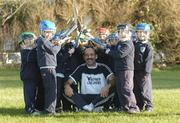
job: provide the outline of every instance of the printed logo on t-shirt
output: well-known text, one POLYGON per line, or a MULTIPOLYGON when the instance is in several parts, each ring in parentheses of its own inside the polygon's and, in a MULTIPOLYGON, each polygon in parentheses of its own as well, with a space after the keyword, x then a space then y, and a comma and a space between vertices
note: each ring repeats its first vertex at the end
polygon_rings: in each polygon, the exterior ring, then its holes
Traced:
POLYGON ((98 74, 88 74, 84 73, 82 74, 81 87, 81 93, 84 94, 100 94, 100 92, 102 88, 103 87, 105 86, 107 82, 103 74, 102 73, 98 74))
POLYGON ((88 80, 87 84, 93 85, 91 84, 97 84, 97 85, 101 84, 101 78, 97 77, 99 78, 94 78, 90 76, 87 76, 87 80, 88 80))

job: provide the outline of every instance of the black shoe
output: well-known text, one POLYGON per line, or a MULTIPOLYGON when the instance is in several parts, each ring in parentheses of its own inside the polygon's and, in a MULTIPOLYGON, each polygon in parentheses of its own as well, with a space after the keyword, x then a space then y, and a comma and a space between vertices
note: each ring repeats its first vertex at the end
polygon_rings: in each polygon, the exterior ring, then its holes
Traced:
POLYGON ((114 107, 110 110, 113 112, 119 112, 119 108, 118 107, 114 107))
POLYGON ((33 115, 33 116, 38 115, 40 115, 40 111, 36 109, 29 108, 28 110, 25 110, 26 114, 33 115))
POLYGON ((37 116, 41 115, 41 112, 35 109, 31 114, 33 116, 37 116))
POLYGON ((25 108, 25 112, 26 114, 30 114, 34 112, 35 109, 33 108, 25 108))
POLYGON ((118 112, 122 113, 127 111, 121 108, 118 108, 117 111, 118 112))
POLYGON ((56 111, 56 113, 60 113, 63 112, 62 108, 57 108, 56 111))

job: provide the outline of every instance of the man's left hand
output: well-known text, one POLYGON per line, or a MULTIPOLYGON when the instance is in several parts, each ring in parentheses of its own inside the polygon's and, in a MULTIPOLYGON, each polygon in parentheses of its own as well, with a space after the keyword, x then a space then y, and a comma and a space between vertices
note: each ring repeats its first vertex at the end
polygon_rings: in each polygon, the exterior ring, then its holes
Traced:
POLYGON ((109 87, 110 89, 109 85, 107 85, 101 89, 100 96, 104 98, 108 96, 109 92, 109 87))

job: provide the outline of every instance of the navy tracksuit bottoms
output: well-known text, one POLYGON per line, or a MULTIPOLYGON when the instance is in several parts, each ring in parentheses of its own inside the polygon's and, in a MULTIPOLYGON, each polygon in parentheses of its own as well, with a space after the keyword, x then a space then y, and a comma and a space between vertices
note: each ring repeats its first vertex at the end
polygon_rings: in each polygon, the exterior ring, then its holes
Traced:
POLYGON ((41 75, 43 80, 44 92, 44 109, 46 112, 50 112, 51 113, 55 112, 56 105, 57 95, 57 86, 56 71, 54 68, 44 68, 42 69, 41 70, 41 75))
POLYGON ((142 108, 146 108, 153 107, 152 102, 152 87, 151 74, 145 74, 145 72, 143 71, 135 71, 134 76, 134 91, 136 98, 138 107, 142 110, 144 109, 142 108))

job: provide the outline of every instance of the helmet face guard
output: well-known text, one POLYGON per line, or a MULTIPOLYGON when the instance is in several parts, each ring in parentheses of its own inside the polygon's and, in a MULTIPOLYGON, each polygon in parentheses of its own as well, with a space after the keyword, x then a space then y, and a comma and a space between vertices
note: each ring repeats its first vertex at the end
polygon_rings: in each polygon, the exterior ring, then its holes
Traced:
POLYGON ((97 34, 100 35, 108 35, 108 30, 105 28, 101 28, 103 27, 97 29, 97 34))
POLYGON ((53 35, 55 36, 51 39, 57 41, 61 40, 60 36, 58 35, 53 35))
POLYGON ((104 41, 107 37, 109 34, 109 30, 106 28, 100 27, 102 28, 98 28, 97 31, 98 38, 102 41, 104 41))
POLYGON ((132 28, 130 24, 128 24, 124 23, 126 24, 119 24, 117 27, 118 37, 119 35, 119 40, 122 41, 130 40, 131 36, 131 32, 132 28))
POLYGON ((111 34, 107 37, 106 41, 112 41, 110 40, 118 41, 119 39, 119 38, 117 33, 113 33, 111 34))
POLYGON ((131 25, 129 24, 119 24, 117 27, 117 31, 120 32, 126 31, 127 32, 131 31, 131 25))
POLYGON ((151 31, 149 24, 145 23, 140 23, 136 25, 136 29, 137 37, 139 40, 140 41, 145 41, 149 39, 150 29, 151 31))

